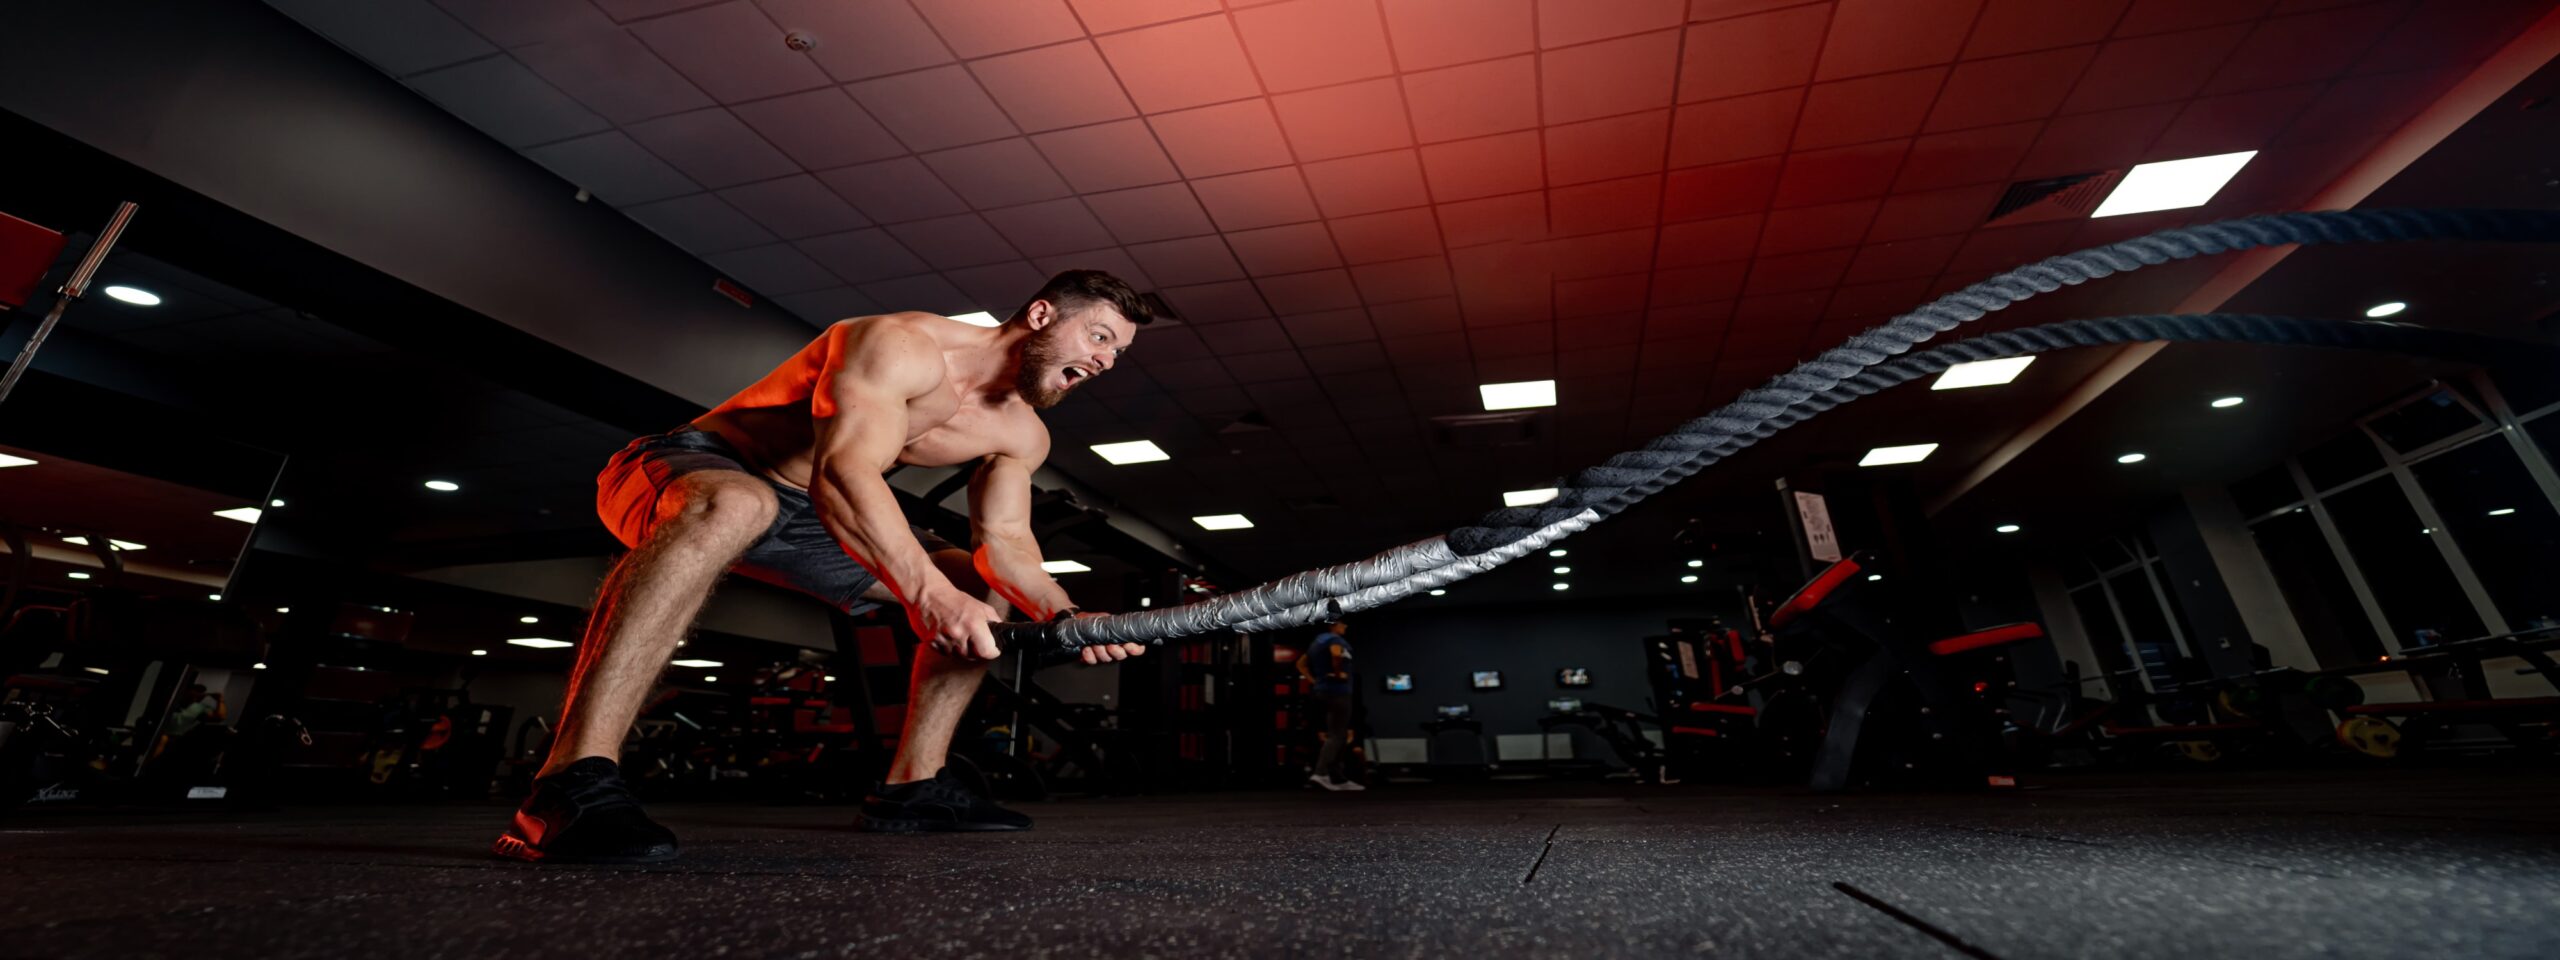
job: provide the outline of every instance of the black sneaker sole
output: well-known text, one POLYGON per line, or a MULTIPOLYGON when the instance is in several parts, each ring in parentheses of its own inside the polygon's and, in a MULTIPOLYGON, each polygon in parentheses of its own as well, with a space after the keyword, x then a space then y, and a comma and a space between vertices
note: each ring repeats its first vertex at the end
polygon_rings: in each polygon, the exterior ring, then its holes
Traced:
POLYGON ((491 853, 501 858, 537 864, 604 865, 639 865, 669 862, 678 858, 679 851, 671 849, 664 852, 629 856, 567 856, 548 853, 511 834, 502 834, 493 844, 491 853))
POLYGON ((936 832, 1019 832, 1031 829, 1030 825, 1018 825, 957 822, 945 820, 880 818, 864 815, 856 820, 855 829, 860 832, 891 834, 914 834, 936 832))

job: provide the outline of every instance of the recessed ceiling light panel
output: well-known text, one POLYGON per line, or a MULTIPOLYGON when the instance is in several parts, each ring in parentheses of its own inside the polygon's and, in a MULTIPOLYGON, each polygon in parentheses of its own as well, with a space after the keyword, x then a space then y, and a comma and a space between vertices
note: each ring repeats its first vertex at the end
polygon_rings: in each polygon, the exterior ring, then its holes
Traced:
POLYGON ((1112 465, 1121 465, 1164 461, 1169 460, 1169 455, 1149 440, 1130 441, 1092 445, 1089 449, 1112 465))
POLYGON ((1958 389, 2006 384, 2014 380, 2036 358, 2031 355, 1956 364, 1944 371, 1932 385, 1932 391, 1958 389))
POLYGON ((2364 314, 2369 318, 2383 318, 2396 315, 2406 310, 2408 305, 2404 302, 2393 301, 2377 304, 2367 309, 2364 314))
POLYGON ((129 304, 140 306, 157 306, 163 302, 162 298, 156 294, 144 289, 122 285, 112 285, 101 288, 101 292, 113 299, 129 304))
POLYGON ((1250 528, 1255 525, 1244 515, 1236 514, 1197 516, 1192 518, 1197 525, 1208 530, 1229 530, 1250 528))
POLYGON ((949 319, 973 326, 993 328, 1002 325, 1003 321, 984 311, 949 315, 949 319))
POLYGON ((1080 562, 1072 560, 1051 560, 1042 562, 1041 567, 1045 573, 1060 574, 1089 572, 1092 568, 1080 562))
POLYGON ((1558 494, 1557 488, 1541 488, 1529 490, 1509 491, 1503 494, 1504 504, 1509 507, 1521 507, 1539 504, 1554 499, 1558 494))
POLYGON ((1554 380, 1487 384, 1479 385, 1484 409, 1490 411, 1554 406, 1557 402, 1554 380))
POLYGON ((2205 204, 2255 156, 2256 150, 2142 164, 2133 167, 2091 215, 2095 218, 2195 207, 2205 204))
POLYGON ((1858 463, 1861 467, 1915 463, 1926 459, 1940 445, 1936 443, 1919 444, 1873 448, 1858 463))

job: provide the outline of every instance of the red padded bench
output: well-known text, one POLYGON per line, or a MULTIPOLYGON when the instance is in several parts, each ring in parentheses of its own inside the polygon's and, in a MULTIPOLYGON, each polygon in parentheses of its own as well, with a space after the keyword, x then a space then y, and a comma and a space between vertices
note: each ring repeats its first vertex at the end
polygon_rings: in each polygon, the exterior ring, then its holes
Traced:
POLYGON ((1862 569, 1855 558, 1851 557, 1834 563, 1793 595, 1769 616, 1768 627, 1773 630, 1784 626, 1789 622, 1820 604, 1862 569))
POLYGON ((2004 625, 1931 642, 1928 649, 1932 655, 1946 656, 1983 648, 2039 639, 2046 636, 2040 625, 2033 623, 2019 623, 2004 625))
POLYGON ((2470 700, 2449 700, 2367 704, 2344 707, 2341 712, 2353 715, 2410 715, 2426 713, 2465 712, 2492 712, 2506 710, 2539 710, 2560 708, 2560 697, 2523 698, 2470 700))

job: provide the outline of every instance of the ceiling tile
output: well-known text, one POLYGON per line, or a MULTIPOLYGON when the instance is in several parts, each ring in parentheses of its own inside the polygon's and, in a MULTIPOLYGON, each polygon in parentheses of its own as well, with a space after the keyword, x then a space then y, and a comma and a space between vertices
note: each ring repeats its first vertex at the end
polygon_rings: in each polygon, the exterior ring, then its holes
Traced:
POLYGON ((1552 125, 1671 106, 1681 36, 1677 30, 1667 30, 1546 52, 1539 58, 1544 122, 1552 125))
POLYGON ((1656 271, 1653 275, 1649 302, 1656 308, 1713 303, 1731 299, 1739 293, 1747 274, 1747 265, 1740 261, 1656 271))
POLYGON ((1326 217, 1341 217, 1412 206, 1427 202, 1428 196, 1415 153, 1410 149, 1308 164, 1303 170, 1317 204, 1326 217))
POLYGON ((1016 248, 1031 256, 1046 256, 1113 246, 1116 241, 1079 199, 1069 198, 987 211, 983 214, 1016 248))
POLYGON ((1064 0, 933 0, 916 6, 960 58, 976 58, 1075 39, 1084 35, 1083 27, 1064 0))
POLYGON ((2270 51, 2267 55, 2238 57, 2227 60, 2204 89, 2208 93, 2226 93, 2287 85, 2332 77, 2343 72, 2409 12, 2402 4, 2368 4, 2287 17, 2273 17, 2259 23, 2244 45, 2254 49, 2270 51))
POLYGON ((2179 103, 2164 103, 2123 109, 2058 117, 2043 125, 2042 134, 2014 171, 2017 178, 2036 178, 2123 168, 2139 161, 2143 150, 2165 129, 2184 105, 2179 103))
POLYGON ((2173 122, 2138 159, 2149 161, 2257 150, 2267 146, 2328 87, 2315 83, 2283 88, 2200 98, 2189 102, 2173 122))
POLYGON ((981 209, 1006 206, 1069 196, 1072 190, 1051 169, 1027 139, 1015 138, 923 155, 922 160, 970 204, 981 209))
POLYGON ((1983 0, 1839 0, 1823 49, 1816 80, 1829 80, 1952 62, 1963 44, 1983 0))
POLYGON ((1318 212, 1303 180, 1296 168, 1279 168, 1197 180, 1190 182, 1200 202, 1220 229, 1229 231, 1318 219, 1318 212))
POLYGON ((1014 125, 964 68, 954 65, 860 82, 847 87, 857 100, 911 150, 928 151, 1015 135, 1014 125))
POLYGON ((878 304, 856 288, 849 286, 842 286, 773 298, 775 302, 813 325, 824 326, 839 320, 883 312, 878 304))
POLYGON ((1226 17, 1203 17, 1102 37, 1097 42, 1127 91, 1141 110, 1149 114, 1261 95, 1262 89, 1226 17))
POLYGON ((1951 234, 1917 239, 1870 243, 1860 248, 1843 280, 1850 283, 1912 279, 1925 280, 1941 271, 1963 241, 1963 236, 1951 234))
MULTIPOLYGON (((1283 317, 1281 323, 1293 342, 1302 348, 1349 343, 1375 344, 1376 332, 1369 322, 1365 309, 1351 308, 1283 317)), ((1382 365, 1385 357, 1381 352, 1377 358, 1382 365)))
POLYGON ((1242 278, 1243 272, 1219 237, 1209 236, 1129 245, 1128 251, 1158 283, 1166 285, 1196 284, 1242 278))
POLYGON ((1927 301, 1928 279, 1920 277, 1843 286, 1836 291, 1824 314, 1826 319, 1865 317, 1880 320, 1915 309, 1927 301))
POLYGON ((724 108, 713 108, 665 117, 627 126, 626 131, 645 147, 703 185, 716 188, 784 176, 802 171, 800 167, 724 108))
MULTIPOLYGON (((1370 310, 1371 320, 1383 337, 1391 338, 1419 337, 1432 334, 1450 334, 1462 329, 1457 300, 1453 298, 1433 299, 1375 305, 1370 310)), ((1409 348, 1417 345, 1407 340, 1405 346, 1409 348)))
POLYGON ((783 32, 750 2, 736 1, 682 12, 634 24, 630 29, 656 53, 714 99, 726 103, 764 98, 824 86, 831 80, 807 55, 787 49, 778 41, 783 32))
POLYGON ((1628 176, 1662 170, 1669 131, 1670 111, 1662 110, 1547 128, 1545 147, 1549 183, 1559 185, 1628 176))
MULTIPOLYGON (((981 309, 1000 317, 1008 317, 1040 290, 1047 278, 1046 274, 1024 261, 1008 261, 947 271, 945 275, 981 309)), ((1107 382, 1125 384, 1137 378, 1124 376, 1107 382)))
POLYGON ((1258 98, 1157 115, 1147 120, 1184 176, 1198 178, 1286 165, 1292 162, 1289 145, 1274 117, 1270 101, 1258 98))
POLYGON ((1454 248, 1501 242, 1523 242, 1543 238, 1547 233, 1545 193, 1534 191, 1439 205, 1436 209, 1447 247, 1454 248))
POLYGON ((614 20, 625 23, 640 19, 657 16, 690 7, 701 5, 701 0, 592 0, 595 6, 599 7, 614 20))
POLYGON ((393 76, 398 77, 491 54, 497 50, 445 12, 422 0, 406 0, 360 5, 347 4, 339 0, 270 0, 270 5, 393 76))
MULTIPOLYGON (((1560 378, 1584 377, 1607 377, 1631 373, 1636 370, 1637 348, 1622 346, 1565 350, 1558 355, 1557 372, 1560 378)), ((1572 343, 1571 325, 1567 325, 1566 340, 1572 343)))
POLYGON ((1136 111, 1091 42, 1074 42, 974 61, 968 67, 1021 129, 1034 132, 1084 125, 1135 116, 1136 111))
POLYGON ((1364 265, 1352 268, 1353 279, 1363 300, 1373 305, 1452 296, 1454 290, 1446 261, 1438 255, 1404 260, 1364 265))
MULTIPOLYGON (((1088 269, 1106 271, 1141 290, 1153 289, 1158 285, 1126 251, 1116 247, 1111 247, 1073 253, 1035 258, 1034 264, 1047 274, 1053 275, 1071 270, 1088 269)), ((1193 318, 1184 316, 1177 319, 1188 321, 1193 318)))
POLYGON ((1685 105, 1675 112, 1670 164, 1676 168, 1781 154, 1788 148, 1806 91, 1799 87, 1765 93, 1685 105))
POLYGON ((2065 113, 2078 113, 2185 99, 2195 94, 2242 41, 2250 29, 2245 23, 2222 27, 2114 41, 2105 44, 2063 106, 2065 113))
POLYGON ((560 38, 617 31, 617 24, 588 2, 527 4, 511 0, 435 0, 435 4, 482 36, 503 46, 512 48, 560 38))
POLYGON ((1524 132, 1431 145, 1421 148, 1421 158, 1434 201, 1443 203, 1536 189, 1544 184, 1538 133, 1524 132))
POLYGON ((1555 333, 1556 325, 1549 320, 1470 330, 1468 337, 1472 354, 1477 360, 1551 354, 1556 342, 1555 333))
POLYGON ((1549 259, 1555 276, 1570 279, 1630 273, 1647 269, 1655 253, 1656 233, 1648 228, 1557 240, 1540 245, 1541 252, 1549 259))
POLYGON ((1142 120, 1130 120, 1036 135, 1030 138, 1051 164, 1078 192, 1090 193, 1179 180, 1179 175, 1142 120))
POLYGON ((843 282, 787 243, 763 246, 706 255, 703 259, 728 277, 768 297, 807 292, 841 285, 843 282))
POLYGON ((1225 357, 1290 350, 1293 346, 1278 322, 1273 319, 1261 318, 1207 327, 1200 330, 1204 342, 1213 352, 1225 357))
POLYGON ((2397 129, 2411 117, 2437 99, 2449 84, 2467 69, 2440 69, 2349 78, 2328 86, 2321 97, 2294 119, 2278 142, 2299 142, 2384 134, 2397 129))
POLYGON ((2071 3, 2055 3, 2050 0, 1989 0, 1964 47, 1963 58, 1975 59, 2089 43, 2104 39, 2130 0, 2081 0, 2071 3))
POLYGON ((1935 132, 2047 117, 2059 106, 2094 54, 2096 46, 2083 46, 1958 64, 1924 127, 1935 132))
POLYGON ((1427 143, 1533 128, 1538 125, 1537 74, 1534 57, 1523 56, 1406 75, 1402 79, 1415 134, 1427 143))
POLYGON ((774 242, 775 236, 717 197, 706 193, 626 207, 623 212, 661 236, 692 253, 701 254, 774 242))
POLYGON ((1422 207, 1332 220, 1331 228, 1342 255, 1349 263, 1357 264, 1437 254, 1441 251, 1438 226, 1429 207, 1422 207))
POLYGON ((1744 292, 1746 296, 1828 290, 1839 282, 1855 253, 1852 247, 1794 255, 1763 258, 1755 263, 1744 292))
POLYGON ((1300 161, 1312 161, 1412 146, 1412 135, 1396 79, 1388 78, 1275 96, 1269 100, 1300 161))
POLYGON ((1553 48, 1677 27, 1682 23, 1687 5, 1686 0, 1608 0, 1601 2, 1586 0, 1539 0, 1537 15, 1538 39, 1542 47, 1553 48))
POLYGON ((1179 19, 1219 12, 1222 8, 1218 0, 1070 0, 1086 29, 1097 35, 1179 19))
MULTIPOLYGON (((1251 386, 1274 382, 1303 380, 1310 375, 1298 353, 1294 349, 1277 351, 1226 356, 1221 360, 1237 383, 1248 386, 1248 392, 1254 392, 1251 386)), ((1263 402, 1266 416, 1274 416, 1271 403, 1263 402)), ((1257 393, 1257 401, 1261 403, 1262 397, 1257 393)))
MULTIPOLYGON (((606 118, 621 124, 711 106, 712 100, 626 31, 614 30, 559 36, 516 49, 513 55, 541 77, 606 118)), ((549 4, 523 6, 565 9, 582 8, 586 5, 549 4)))
POLYGON ((2140 36, 2257 19, 2269 10, 2275 0, 2137 0, 2117 25, 2115 35, 2121 37, 2140 36))
POLYGON ((1759 255, 1764 257, 1857 244, 1879 207, 1879 201, 1868 200, 1774 211, 1769 214, 1759 255))
POLYGON ((1956 275, 1983 274, 2006 269, 2070 251, 2072 235, 2081 225, 2073 220, 1978 230, 1959 249, 1948 270, 1956 275))
MULTIPOLYGON (((1235 381, 1215 358, 1158 362, 1147 361, 1144 368, 1150 377, 1170 390, 1185 391, 1230 387, 1235 381)), ((1203 412, 1193 407, 1195 413, 1203 412)))
POLYGON ((1348 272, 1339 268, 1257 279, 1255 283, 1275 311, 1284 316, 1357 307, 1361 300, 1348 272))
POLYGON ((563 178, 616 206, 640 203, 698 191, 700 187, 618 130, 527 149, 524 154, 563 178))
MULTIPOLYGON (((1565 320, 1643 310, 1648 292, 1650 273, 1558 281, 1555 287, 1558 319, 1565 320)), ((1579 325, 1566 324, 1564 329, 1573 330, 1579 325)))
POLYGON ((1234 11, 1230 15, 1264 83, 1271 92, 1278 93, 1390 75, 1394 72, 1383 23, 1374 0, 1290 0, 1282 3, 1234 11))
POLYGON ((928 272, 931 268, 892 236, 880 229, 860 229, 804 239, 794 244, 799 250, 846 282, 856 284, 928 272))
MULTIPOLYGON (((1386 370, 1388 362, 1381 345, 1372 339, 1301 349, 1300 353, 1309 369, 1319 375, 1355 373, 1386 370)), ((1334 381, 1327 380, 1328 391, 1338 398, 1380 395, 1393 396, 1401 391, 1392 375, 1383 375, 1363 380, 1348 380, 1338 389, 1334 381)))
POLYGON ((1198 323, 1214 323, 1270 316, 1270 311, 1258 291, 1248 280, 1233 281, 1178 287, 1167 287, 1160 291, 1185 319, 1198 323))
POLYGON ((1896 180, 1894 190, 1906 192, 2006 179, 2031 148, 2043 126, 2033 121, 1925 136, 1915 140, 1896 180))
POLYGON ((1813 5, 1691 25, 1685 41, 1677 91, 1680 102, 1722 98, 1800 85, 1810 80, 1832 9, 1827 5, 1813 5))
POLYGON ((731 111, 760 133, 764 138, 807 169, 818 170, 883 159, 905 153, 906 149, 866 113, 841 88, 829 87, 735 105, 731 111))
POLYGON ((758 0, 781 29, 806 31, 819 42, 807 55, 837 81, 847 82, 948 63, 954 59, 939 37, 907 0, 758 0))
POLYGON ((1994 183, 1913 194, 1899 194, 1888 199, 1876 216, 1869 242, 1882 242, 1973 230, 1981 225, 2005 189, 2003 184, 1994 183))
POLYGON ((804 174, 729 188, 719 192, 720 197, 783 239, 794 239, 853 229, 870 225, 866 218, 814 177, 804 174))
POLYGON ((1564 237, 1621 230, 1653 225, 1660 209, 1662 178, 1658 174, 1555 188, 1549 195, 1551 232, 1553 236, 1564 237))
POLYGON ((1808 96, 1792 147, 1798 151, 1908 136, 1918 131, 1947 73, 1946 67, 1917 70, 1813 85, 1808 96))
POLYGON ((859 287, 866 295, 890 310, 919 310, 947 316, 979 309, 970 296, 939 274, 924 274, 864 284, 859 287))
POLYGON ((1410 72, 1528 52, 1536 46, 1530 0, 1383 0, 1382 7, 1398 67, 1410 72))
MULTIPOLYGON (((1422 334, 1404 335, 1393 332, 1381 319, 1378 324, 1387 335, 1380 342, 1390 358, 1402 371, 1446 364, 1464 360, 1467 354, 1467 338, 1454 325, 1444 331, 1422 334)), ((1461 381, 1472 378, 1462 375, 1461 381)), ((1449 315, 1454 319, 1454 308, 1449 315)))
POLYGON ((1764 220, 1763 214, 1754 213, 1671 225, 1662 228, 1657 267, 1669 268, 1748 259, 1755 249, 1764 220))
POLYGON ((1227 233, 1226 238, 1233 252, 1248 273, 1258 276, 1285 274, 1341 266, 1341 260, 1323 223, 1314 222, 1227 233))
POLYGON ((1740 214, 1766 208, 1774 194, 1784 158, 1772 156, 1730 163, 1674 170, 1667 174, 1663 214, 1665 223, 1740 214))
POLYGON ((407 81, 414 89, 496 140, 514 147, 556 141, 609 129, 612 125, 511 58, 496 56, 415 75, 407 81))
POLYGON ((967 205, 915 157, 904 157, 865 165, 828 170, 816 174, 823 183, 876 222, 899 222, 965 212, 967 205))
POLYGON ((1177 183, 1084 196, 1088 206, 1124 244, 1206 234, 1215 230, 1187 184, 1177 183))
POLYGON ((1020 258, 995 230, 976 214, 961 215, 892 225, 886 228, 908 248, 938 269, 948 270, 1020 258))
POLYGON ((1789 154, 1772 205, 1776 207, 1794 207, 1885 195, 1911 142, 1906 139, 1789 154))

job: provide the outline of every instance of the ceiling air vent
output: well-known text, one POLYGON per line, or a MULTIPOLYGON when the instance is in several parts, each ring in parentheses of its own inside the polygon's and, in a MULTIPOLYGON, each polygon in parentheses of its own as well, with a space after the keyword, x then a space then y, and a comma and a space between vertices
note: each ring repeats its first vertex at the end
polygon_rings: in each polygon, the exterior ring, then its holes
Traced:
POLYGON ((1984 222, 1988 225, 2011 225, 2088 217, 2106 197, 2125 172, 2122 168, 2011 183, 1984 222))
POLYGON ((1536 440, 1539 436, 1535 411, 1440 416, 1431 418, 1435 437, 1443 445, 1459 447, 1487 447, 1523 444, 1536 440))
POLYGON ((1258 411, 1249 411, 1236 417, 1220 428, 1217 432, 1223 434, 1258 433, 1272 430, 1271 425, 1266 417, 1258 411))

